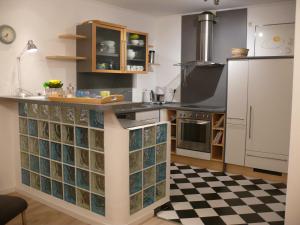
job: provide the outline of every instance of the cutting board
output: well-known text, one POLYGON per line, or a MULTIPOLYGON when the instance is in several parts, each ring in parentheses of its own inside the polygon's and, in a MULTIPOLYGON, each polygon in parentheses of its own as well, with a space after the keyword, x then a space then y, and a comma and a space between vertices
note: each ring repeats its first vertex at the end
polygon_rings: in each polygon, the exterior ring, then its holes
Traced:
POLYGON ((58 102, 69 103, 88 104, 98 104, 96 105, 111 103, 124 101, 124 96, 122 95, 111 95, 103 98, 99 98, 81 97, 74 97, 70 98, 60 97, 48 97, 48 100, 58 102))

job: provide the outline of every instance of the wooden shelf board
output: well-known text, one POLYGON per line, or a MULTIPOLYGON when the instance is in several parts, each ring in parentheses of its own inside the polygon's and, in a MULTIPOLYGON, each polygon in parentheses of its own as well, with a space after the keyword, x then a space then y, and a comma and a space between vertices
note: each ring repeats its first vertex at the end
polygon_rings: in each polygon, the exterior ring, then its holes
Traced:
POLYGON ((176 123, 171 123, 171 125, 176 126, 176 123))
POLYGON ((171 140, 176 140, 176 137, 171 137, 171 140))
POLYGON ((221 162, 223 162, 223 159, 217 158, 211 158, 211 160, 221 162))
POLYGON ((214 143, 211 145, 215 146, 224 147, 224 145, 222 144, 214 144, 214 143))
POLYGON ((61 39, 68 39, 72 40, 81 39, 86 39, 87 37, 83 35, 68 34, 64 34, 57 36, 61 39))
POLYGON ((213 130, 219 130, 223 131, 225 129, 223 128, 214 127, 213 130))
POLYGON ((47 59, 52 60, 62 60, 67 61, 80 60, 84 60, 88 59, 86 57, 74 56, 46 56, 47 59))

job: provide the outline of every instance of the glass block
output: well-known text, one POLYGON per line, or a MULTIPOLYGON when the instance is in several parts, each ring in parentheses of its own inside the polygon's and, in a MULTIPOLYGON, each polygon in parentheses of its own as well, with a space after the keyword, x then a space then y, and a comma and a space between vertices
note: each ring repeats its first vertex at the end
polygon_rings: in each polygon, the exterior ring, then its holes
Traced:
POLYGON ((144 189, 155 184, 156 177, 155 172, 155 166, 154 166, 152 167, 151 167, 143 171, 143 187, 144 189))
POLYGON ((147 147, 155 145, 156 138, 155 133, 155 126, 151 126, 153 127, 148 127, 144 128, 144 147, 147 147))
POLYGON ((30 186, 30 172, 28 170, 22 169, 21 172, 21 176, 22 184, 29 186, 30 186))
POLYGON ((52 123, 50 125, 50 136, 51 140, 59 142, 61 141, 61 128, 60 124, 52 123))
POLYGON ((155 189, 153 185, 152 187, 148 188, 149 189, 144 190, 143 197, 143 206, 145 209, 148 205, 149 206, 154 203, 155 199, 155 189))
POLYGON ((38 105, 36 104, 30 104, 29 102, 28 107, 28 116, 34 118, 38 118, 38 111, 39 113, 38 105))
POLYGON ((158 163, 165 162, 166 160, 167 145, 165 144, 159 144, 161 145, 157 145, 156 148, 156 163, 158 163))
POLYGON ((38 190, 40 190, 40 176, 38 174, 30 172, 30 186, 38 190))
POLYGON ((61 120, 61 108, 58 106, 50 106, 50 120, 53 121, 60 122, 61 120))
POLYGON ((28 148, 30 153, 37 155, 39 155, 39 146, 38 139, 36 138, 29 137, 28 140, 28 148))
POLYGON ((105 216, 105 198, 101 196, 99 196, 95 194, 91 194, 91 209, 93 212, 103 216, 105 216))
POLYGON ((43 175, 50 177, 50 161, 46 159, 42 158, 40 158, 40 173, 43 175))
POLYGON ((52 147, 50 147, 51 151, 51 159, 58 161, 61 161, 62 160, 61 145, 62 144, 51 142, 50 146, 52 147))
POLYGON ((29 135, 33 136, 38 137, 38 125, 37 120, 35 120, 29 119, 28 122, 28 131, 29 135))
POLYGON ((163 163, 156 166, 156 181, 157 183, 166 179, 166 163, 163 163))
POLYGON ((51 180, 48 178, 41 176, 41 191, 50 195, 51 195, 51 180))
POLYGON ((104 196, 105 192, 105 178, 104 176, 93 173, 91 173, 91 191, 95 193, 97 193, 104 196))
POLYGON ((63 162, 71 165, 75 165, 75 158, 74 147, 66 145, 63 145, 63 162))
POLYGON ((89 116, 89 110, 86 109, 76 108, 75 113, 75 122, 77 125, 88 126, 89 116))
POLYGON ((130 175, 130 194, 133 194, 142 190, 142 172, 140 172, 130 175))
POLYGON ((80 147, 88 148, 89 144, 87 143, 89 143, 88 138, 88 129, 86 128, 76 127, 76 145, 80 147))
POLYGON ((47 105, 39 105, 39 113, 38 111, 39 115, 38 114, 39 119, 41 119, 48 120, 49 118, 49 106, 47 105))
POLYGON ((90 148, 94 149, 95 150, 103 152, 104 150, 104 132, 100 130, 90 130, 90 148))
POLYGON ((166 182, 164 182, 166 181, 162 182, 156 185, 156 201, 157 201, 165 197, 166 197, 166 182))
POLYGON ((21 135, 20 138, 20 149, 21 151, 28 152, 29 148, 28 137, 26 136, 21 135))
POLYGON ((65 184, 64 185, 64 200, 70 203, 75 204, 76 204, 76 189, 73 187, 69 185, 65 184))
POLYGON ((139 149, 143 148, 142 147, 142 129, 138 129, 136 130, 130 130, 129 137, 129 150, 132 151, 139 149))
POLYGON ((29 169, 29 157, 28 153, 21 152, 21 167, 27 169, 29 169))
POLYGON ((62 126, 62 142, 66 144, 74 145, 74 128, 73 126, 63 125, 62 126))
POLYGON ((84 189, 89 190, 90 185, 89 180, 89 172, 81 169, 79 169, 77 167, 76 172, 76 186, 77 186, 84 189))
POLYGON ((62 181, 62 167, 61 163, 56 163, 58 162, 51 161, 51 176, 52 178, 57 180, 62 181))
POLYGON ((63 168, 64 178, 64 182, 68 184, 75 185, 75 168, 70 166, 64 165, 63 168))
POLYGON ((73 107, 62 107, 62 119, 63 123, 74 124, 75 118, 75 111, 73 107))
POLYGON ((104 113, 100 111, 92 110, 89 111, 90 126, 92 127, 99 128, 103 129, 104 127, 104 113))
POLYGON ((142 208, 143 200, 141 191, 140 193, 138 193, 130 197, 130 213, 131 215, 141 210, 142 208))
POLYGON ((40 156, 48 158, 50 158, 50 151, 49 142, 45 140, 39 140, 39 146, 40 156))
POLYGON ((143 152, 143 164, 144 168, 150 167, 151 166, 155 164, 155 147, 151 147, 151 148, 144 149, 143 152))
POLYGON ((39 173, 39 157, 32 155, 30 155, 30 170, 31 170, 35 172, 39 173))
POLYGON ((104 156, 103 154, 91 151, 90 152, 90 159, 91 169, 92 171, 104 174, 104 164, 105 166, 104 160, 104 156))
POLYGON ((142 170, 143 166, 143 161, 142 156, 143 158, 143 152, 140 150, 141 151, 137 151, 130 153, 129 157, 129 161, 130 173, 132 173, 142 170))
POLYGON ((84 149, 76 148, 76 167, 85 168, 85 169, 89 169, 89 151, 84 149))
POLYGON ((90 193, 82 190, 80 189, 76 189, 76 195, 77 199, 76 201, 77 205, 81 207, 89 210, 90 208, 90 193))
POLYGON ((157 144, 166 142, 167 140, 167 124, 161 124, 157 126, 156 127, 156 142, 157 144))
POLYGON ((45 139, 49 139, 49 123, 45 121, 38 121, 38 129, 39 137, 45 139))
POLYGON ((19 130, 20 134, 25 134, 25 136, 28 132, 28 126, 27 119, 25 118, 19 118, 19 130))
POLYGON ((28 113, 28 108, 27 103, 19 103, 18 106, 19 116, 21 116, 26 117, 28 113))
POLYGON ((56 197, 60 199, 63 199, 63 188, 62 183, 54 180, 52 180, 52 194, 55 198, 56 197))

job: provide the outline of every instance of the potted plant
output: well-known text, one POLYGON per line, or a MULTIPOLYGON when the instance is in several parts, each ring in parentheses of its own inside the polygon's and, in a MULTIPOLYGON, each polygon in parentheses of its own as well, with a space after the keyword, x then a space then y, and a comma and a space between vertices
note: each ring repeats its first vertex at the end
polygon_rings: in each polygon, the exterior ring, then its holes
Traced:
POLYGON ((58 80, 49 80, 43 84, 44 89, 45 87, 45 92, 47 97, 62 97, 63 95, 63 88, 62 90, 63 85, 62 81, 58 80))

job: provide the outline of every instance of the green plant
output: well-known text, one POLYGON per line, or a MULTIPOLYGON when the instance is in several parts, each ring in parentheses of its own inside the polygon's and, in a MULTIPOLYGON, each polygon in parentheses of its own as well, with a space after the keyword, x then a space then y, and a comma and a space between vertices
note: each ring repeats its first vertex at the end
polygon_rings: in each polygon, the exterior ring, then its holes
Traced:
POLYGON ((44 82, 43 87, 46 88, 59 88, 63 87, 63 83, 59 80, 50 80, 46 82, 44 82))

